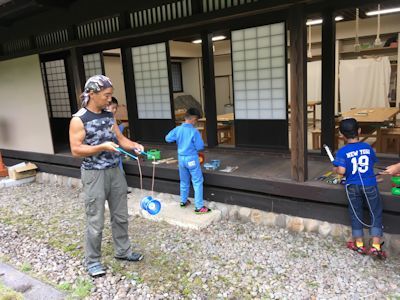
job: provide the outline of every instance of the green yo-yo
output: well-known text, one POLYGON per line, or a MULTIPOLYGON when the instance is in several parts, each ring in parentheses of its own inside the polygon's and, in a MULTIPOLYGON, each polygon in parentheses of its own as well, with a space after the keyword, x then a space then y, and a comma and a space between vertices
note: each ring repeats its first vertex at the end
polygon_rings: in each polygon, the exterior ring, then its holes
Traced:
POLYGON ((148 160, 152 160, 156 159, 157 160, 161 159, 161 153, 159 149, 151 149, 147 151, 147 158, 148 160))
POLYGON ((392 184, 400 187, 400 176, 392 176, 391 179, 392 184))
POLYGON ((393 187, 391 190, 392 195, 399 196, 400 196, 400 188, 396 187, 393 187))

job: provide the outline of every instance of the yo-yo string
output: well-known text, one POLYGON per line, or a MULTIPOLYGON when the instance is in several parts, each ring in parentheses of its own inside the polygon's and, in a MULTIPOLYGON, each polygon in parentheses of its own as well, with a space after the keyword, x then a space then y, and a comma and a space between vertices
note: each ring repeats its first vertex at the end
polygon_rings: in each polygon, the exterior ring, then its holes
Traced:
POLYGON ((155 156, 153 156, 153 164, 152 179, 152 197, 154 197, 154 189, 155 173, 155 156))
POLYGON ((138 167, 140 178, 140 188, 142 192, 143 189, 143 180, 141 167, 140 160, 139 158, 137 161, 138 165, 138 167))

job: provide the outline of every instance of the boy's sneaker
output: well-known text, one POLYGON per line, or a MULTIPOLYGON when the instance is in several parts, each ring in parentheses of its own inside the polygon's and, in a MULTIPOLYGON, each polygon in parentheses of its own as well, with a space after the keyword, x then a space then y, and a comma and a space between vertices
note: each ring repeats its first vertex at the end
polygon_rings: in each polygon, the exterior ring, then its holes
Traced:
POLYGON ((184 208, 190 205, 191 204, 190 200, 186 200, 186 202, 180 202, 180 207, 184 208))
POLYGON ((202 207, 198 209, 195 209, 195 213, 198 214, 205 214, 211 212, 211 209, 205 206, 202 207))
POLYGON ((377 258, 382 259, 386 259, 387 256, 386 255, 385 251, 382 250, 382 249, 383 241, 381 244, 381 249, 378 249, 373 246, 372 245, 367 254, 377 258))
POLYGON ((368 253, 367 252, 365 246, 359 247, 357 247, 356 243, 353 241, 348 241, 347 244, 347 248, 351 249, 351 250, 355 251, 360 254, 364 255, 368 253))

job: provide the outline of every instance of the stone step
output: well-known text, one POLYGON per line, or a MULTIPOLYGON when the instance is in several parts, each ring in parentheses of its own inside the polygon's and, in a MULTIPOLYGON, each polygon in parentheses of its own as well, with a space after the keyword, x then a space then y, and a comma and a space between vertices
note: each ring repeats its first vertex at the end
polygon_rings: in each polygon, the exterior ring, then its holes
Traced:
POLYGON ((0 188, 13 187, 18 186, 36 181, 36 177, 34 175, 33 177, 29 177, 21 179, 15 180, 16 179, 5 178, 0 180, 0 188))
POLYGON ((132 189, 132 192, 128 196, 128 208, 129 214, 135 215, 139 215, 147 219, 160 222, 164 221, 172 225, 174 225, 189 229, 201 230, 213 223, 221 220, 221 211, 214 209, 209 213, 200 215, 195 214, 194 209, 194 199, 189 199, 192 203, 191 205, 185 208, 180 208, 180 196, 163 193, 154 193, 153 196, 151 191, 136 189, 132 189), (151 196, 161 202, 161 211, 156 215, 150 215, 148 212, 141 209, 140 204, 141 200, 147 196, 151 196))

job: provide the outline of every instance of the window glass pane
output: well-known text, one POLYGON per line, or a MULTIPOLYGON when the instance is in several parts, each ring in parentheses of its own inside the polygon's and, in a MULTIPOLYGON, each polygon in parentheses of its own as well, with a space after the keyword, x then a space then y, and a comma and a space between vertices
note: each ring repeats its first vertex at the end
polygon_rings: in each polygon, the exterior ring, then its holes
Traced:
POLYGON ((182 72, 181 63, 177 62, 173 62, 172 64, 171 62, 171 71, 173 86, 173 92, 183 92, 182 79, 182 72))
POLYGON ((235 119, 286 119, 286 107, 287 103, 286 96, 285 57, 286 46, 285 39, 285 23, 280 23, 233 31, 231 35, 232 39, 232 52, 235 108, 235 119))
MULTIPOLYGON (((137 99, 138 115, 140 119, 170 119, 171 117, 170 95, 165 43, 161 43, 157 44, 149 45, 132 48, 133 61, 133 65, 135 80, 136 93, 137 99)), ((174 73, 173 66, 171 69, 173 81, 173 86, 182 90, 182 85, 181 74, 174 73), (181 76, 179 78, 175 76, 181 76)))
POLYGON ((65 72, 64 59, 59 60, 51 61, 46 62, 42 65, 44 69, 43 70, 43 74, 44 86, 48 86, 47 87, 45 94, 47 100, 49 112, 50 112, 53 118, 71 118, 71 112, 70 101, 68 91, 68 84, 66 79, 65 72))
POLYGON ((83 55, 83 59, 85 75, 86 80, 95 75, 99 75, 100 74, 104 75, 104 73, 101 66, 101 54, 99 53, 95 53, 91 54, 83 55))

